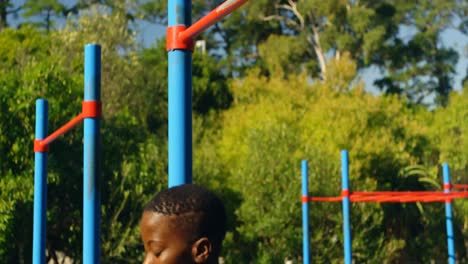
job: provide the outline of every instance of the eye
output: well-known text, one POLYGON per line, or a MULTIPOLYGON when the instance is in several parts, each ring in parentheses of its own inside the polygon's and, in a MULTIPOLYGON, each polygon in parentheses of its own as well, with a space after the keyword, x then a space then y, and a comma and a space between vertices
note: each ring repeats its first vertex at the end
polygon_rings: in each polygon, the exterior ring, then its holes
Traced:
POLYGON ((157 258, 163 253, 166 247, 163 244, 154 242, 155 241, 151 241, 148 246, 148 248, 147 252, 153 256, 157 258))
POLYGON ((164 251, 164 248, 162 247, 156 247, 151 250, 151 251, 156 258, 159 258, 164 251))

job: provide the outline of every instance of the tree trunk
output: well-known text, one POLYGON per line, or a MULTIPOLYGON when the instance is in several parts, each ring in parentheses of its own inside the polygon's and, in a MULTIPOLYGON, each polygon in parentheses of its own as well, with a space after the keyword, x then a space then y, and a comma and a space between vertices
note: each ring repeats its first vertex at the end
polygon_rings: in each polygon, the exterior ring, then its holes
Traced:
POLYGON ((313 36, 310 35, 306 38, 309 43, 313 48, 319 62, 320 71, 322 80, 326 81, 327 67, 326 62, 325 55, 322 48, 320 44, 319 33, 317 28, 313 26, 313 36))
POLYGON ((7 7, 9 0, 0 0, 0 32, 7 27, 7 7))

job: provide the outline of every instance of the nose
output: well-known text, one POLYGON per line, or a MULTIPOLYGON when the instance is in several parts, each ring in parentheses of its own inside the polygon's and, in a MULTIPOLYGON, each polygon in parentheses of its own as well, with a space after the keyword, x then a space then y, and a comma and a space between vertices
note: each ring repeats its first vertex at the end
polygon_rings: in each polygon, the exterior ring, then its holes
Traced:
POLYGON ((150 254, 146 254, 142 264, 150 264, 154 263, 152 261, 151 255, 150 254))

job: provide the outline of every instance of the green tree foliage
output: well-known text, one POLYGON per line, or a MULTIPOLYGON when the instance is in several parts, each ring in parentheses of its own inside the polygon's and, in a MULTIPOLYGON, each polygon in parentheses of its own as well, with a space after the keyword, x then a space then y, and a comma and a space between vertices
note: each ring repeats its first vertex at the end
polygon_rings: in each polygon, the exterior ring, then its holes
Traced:
MULTIPOLYGON (((168 1, 152 0, 148 1, 144 1, 140 3, 138 11, 140 15, 145 19, 154 23, 167 24, 168 18, 167 9, 168 11, 168 1)), ((221 0, 214 1, 197 1, 193 3, 191 7, 193 15, 193 22, 194 22, 223 2, 225 2, 221 0)))
MULTIPOLYGON (((148 130, 148 116, 154 115, 156 119, 162 119, 163 113, 156 112, 151 101, 145 101, 154 97, 146 98, 150 88, 140 84, 139 80, 143 65, 140 60, 134 34, 128 28, 129 20, 125 13, 125 7, 112 9, 112 12, 99 12, 106 9, 101 6, 93 6, 87 14, 69 22, 65 28, 54 35, 56 42, 53 50, 60 55, 62 68, 81 76, 83 67, 83 46, 87 43, 102 43, 102 97, 105 115, 102 129, 103 141, 103 177, 102 204, 109 204, 102 211, 102 259, 106 262, 119 262, 128 263, 130 259, 138 258, 142 254, 139 240, 138 227, 141 209, 154 193, 167 184, 165 140, 155 137, 155 131, 148 130), (112 31, 107 27, 113 24, 112 31)), ((66 253, 79 259, 80 251, 69 247, 66 253)), ((74 234, 81 234, 81 227, 73 229, 74 234)))
POLYGON ((437 145, 439 150, 438 157, 439 161, 449 162, 452 172, 452 182, 461 182, 467 178, 468 160, 468 122, 468 111, 465 106, 468 102, 468 97, 467 84, 465 87, 461 92, 453 92, 450 97, 450 104, 446 107, 436 109, 432 127, 431 136, 432 141, 437 145))
POLYGON ((298 65, 304 65, 312 76, 320 75, 322 79, 326 77, 327 68, 326 57, 332 55, 338 57, 344 52, 349 52, 357 62, 359 69, 374 65, 379 67, 384 76, 375 82, 384 92, 405 95, 412 101, 419 103, 431 96, 436 96, 435 102, 441 104, 447 103, 448 94, 454 87, 453 78, 459 55, 454 49, 446 46, 441 37, 443 32, 448 29, 455 30, 461 34, 465 32, 463 27, 468 5, 463 1, 346 1, 279 1, 257 1, 247 6, 247 12, 252 12, 251 19, 262 20, 267 22, 276 21, 281 29, 280 34, 291 36, 304 45, 294 48, 294 54, 303 53, 300 57, 289 56, 298 65))
MULTIPOLYGON (((2 156, 1 177, 2 214, 1 227, 1 259, 14 261, 18 259, 27 262, 31 259, 32 228, 33 168, 32 141, 34 137, 34 100, 39 97, 45 97, 50 101, 49 124, 50 132, 54 131, 78 113, 81 107, 83 84, 83 46, 88 39, 80 39, 80 31, 91 32, 90 27, 96 25, 83 18, 79 30, 65 30, 47 36, 27 26, 17 31, 7 30, 2 33, 1 48, 2 73, 1 82, 2 117, 0 122, 2 156)), ((110 74, 115 70, 115 76, 130 76, 134 73, 128 58, 118 56, 118 48, 110 49, 104 45, 103 50, 109 61, 103 64, 103 98, 105 115, 102 127, 103 140, 102 203, 110 205, 102 208, 102 247, 103 261, 112 262, 138 258, 142 254, 137 230, 141 209, 154 193, 167 184, 165 141, 154 137, 139 121, 132 104, 110 111, 117 100, 109 95, 109 85, 104 82, 112 79, 110 74)), ((53 143, 49 154, 47 247, 50 253, 48 258, 54 258, 55 251, 61 251, 74 259, 80 259, 81 254, 82 166, 82 127, 78 126, 64 137, 53 143)), ((117 47, 118 43, 111 30, 106 36, 107 29, 102 32, 100 41, 117 47)), ((117 91, 123 91, 128 80, 121 78, 122 82, 111 83, 117 91)))
MULTIPOLYGON (((167 126, 167 96, 168 78, 167 71, 168 66, 167 57, 167 53, 165 45, 166 40, 163 38, 155 43, 152 47, 142 50, 140 57, 142 66, 137 78, 138 86, 144 89, 142 92, 144 96, 138 101, 140 105, 147 105, 152 108, 152 111, 146 115, 149 125, 167 126), (160 120, 154 120, 160 117, 164 118, 160 120)), ((215 59, 206 54, 199 52, 194 52, 193 57, 192 70, 193 78, 192 103, 195 114, 205 115, 212 111, 216 112, 227 108, 231 105, 232 97, 228 88, 227 81, 227 77, 219 69, 215 59)), ((167 132, 164 129, 164 137, 167 132)))
MULTIPOLYGON (((300 158, 309 159, 311 175, 311 194, 317 196, 338 196, 340 187, 338 154, 340 149, 348 149, 351 154, 351 185, 353 190, 429 190, 440 189, 436 173, 416 171, 414 165, 424 164, 434 147, 429 140, 428 133, 430 129, 422 120, 425 114, 424 109, 408 108, 406 102, 395 97, 378 97, 365 93, 359 85, 343 90, 336 89, 336 83, 348 83, 354 77, 352 62, 346 57, 326 67, 352 70, 324 83, 309 84, 304 76, 292 77, 285 81, 277 77, 269 79, 259 77, 255 71, 241 82, 234 82, 233 87, 235 106, 222 116, 225 121, 220 139, 218 155, 228 172, 228 184, 241 196, 242 202, 236 212, 239 224, 230 234, 226 251, 232 261, 263 263, 279 262, 287 256, 298 259, 301 254, 300 239, 300 158)), ((444 239, 432 236, 437 232, 444 232, 442 219, 443 209, 442 204, 425 206, 418 204, 396 205, 354 204, 352 208, 353 244, 355 260, 359 262, 425 262, 445 259, 444 239), (432 248, 431 254, 418 252, 422 248, 432 248)), ((312 207, 311 224, 314 263, 334 262, 342 257, 342 248, 340 206, 315 203, 312 207)), ((459 235, 461 226, 459 221, 457 228, 459 235)))
MULTIPOLYGON (((436 110, 431 133, 431 140, 437 144, 438 150, 435 154, 439 162, 448 162, 451 174, 451 182, 457 184, 466 184, 468 180, 468 151, 467 147, 468 141, 468 111, 466 108, 468 101, 468 86, 465 82, 465 89, 459 93, 455 92, 451 94, 448 106, 444 108, 440 108, 436 110)), ((468 237, 468 201, 466 200, 456 200, 455 205, 454 214, 459 217, 457 220, 463 223, 463 236, 468 237)))
POLYGON ((69 12, 64 4, 57 0, 29 0, 22 6, 23 12, 24 17, 29 18, 35 16, 45 20, 33 24, 35 24, 46 29, 46 31, 50 31, 54 24, 55 17, 61 17, 66 16, 68 12, 69 12))
POLYGON ((275 21, 281 28, 281 34, 293 36, 305 45, 299 50, 308 55, 300 57, 299 63, 305 63, 312 60, 317 62, 316 67, 310 69, 309 73, 313 76, 321 75, 322 80, 326 78, 327 71, 326 54, 331 52, 335 56, 339 57, 344 52, 349 52, 362 63, 368 62, 373 53, 377 51, 382 42, 394 31, 391 22, 393 12, 381 11, 388 8, 385 3, 378 3, 371 1, 257 1, 249 11, 260 13, 254 17, 263 21, 275 21))
POLYGON ((382 56, 375 56, 377 65, 387 72, 385 77, 375 82, 381 89, 389 93, 405 94, 413 101, 420 103, 429 96, 436 96, 435 103, 446 104, 449 92, 454 89, 453 79, 459 55, 453 48, 447 47, 442 38, 442 33, 447 29, 455 30, 462 34, 467 34, 463 29, 463 21, 468 11, 468 4, 464 1, 453 0, 451 1, 420 1, 416 2, 400 1, 391 1, 395 11, 395 19, 400 27, 400 33, 404 28, 407 33, 392 36, 384 46, 382 56))
MULTIPOLYGON (((102 207, 102 248, 103 262, 132 262, 142 254, 138 231, 138 224, 142 207, 156 191, 167 185, 167 137, 165 129, 167 120, 167 57, 163 41, 157 43, 154 48, 140 49, 136 43, 133 32, 129 30, 129 20, 124 11, 126 7, 109 9, 99 5, 93 7, 79 17, 71 17, 64 29, 50 32, 47 36, 43 32, 26 26, 19 30, 7 30, 2 35, 0 54, 2 63, 2 99, 5 117, 1 122, 2 148, 12 151, 2 151, 2 161, 1 194, 6 202, 1 204, 2 215, 1 226, 2 259, 30 259, 31 249, 32 207, 32 144, 34 129, 34 100, 40 96, 49 99, 51 110, 49 128, 51 132, 58 128, 79 112, 82 96, 83 48, 86 43, 102 43, 102 86, 104 113, 102 128, 103 141, 102 204, 108 206, 102 207), (15 236, 17 243, 8 244, 15 236), (14 124, 25 124, 25 128, 14 124)), ((48 238, 46 243, 52 259, 56 251, 61 251, 74 259, 81 259, 81 193, 82 183, 81 166, 81 137, 80 126, 52 144, 49 160, 48 238)), ((229 107, 231 100, 224 74, 219 71, 214 60, 206 54, 194 53, 194 109, 196 114, 207 115, 229 107)))
MULTIPOLYGON (((2 107, 2 115, 0 128, 1 134, 2 163, 0 183, 2 187, 0 194, 5 202, 2 206, 2 213, 1 258, 13 261, 17 259, 29 262, 31 251, 31 240, 32 224, 30 220, 32 216, 33 183, 32 179, 33 171, 32 141, 34 137, 34 100, 39 97, 52 97, 50 111, 50 129, 55 128, 74 113, 72 105, 79 105, 79 100, 64 99, 69 97, 77 99, 80 94, 76 88, 76 80, 55 66, 56 60, 47 52, 51 41, 29 27, 25 27, 21 31, 5 30, 1 35, 1 44, 2 77, 0 82, 2 107), (53 95, 58 93, 65 95, 60 98, 53 95), (14 45, 15 49, 8 49, 14 45)), ((54 186, 59 179, 56 168, 51 170, 49 180, 51 185, 49 201, 53 204, 55 199, 60 199, 59 195, 67 195, 66 189, 73 184, 64 186, 64 191, 55 196, 54 186)), ((69 144, 77 143, 76 133, 68 136, 69 144)), ((60 158, 72 160, 72 152, 56 156, 60 158)), ((49 225, 50 230, 54 233, 55 226, 49 225)), ((57 164, 66 164, 59 161, 57 164)), ((54 216, 49 214, 48 219, 54 216)))
POLYGON ((10 15, 17 15, 21 8, 22 7, 14 7, 12 1, 8 0, 0 0, 0 32, 4 29, 8 27, 9 25, 7 18, 10 15))
MULTIPOLYGON (((202 39, 206 41, 209 52, 212 56, 215 56, 220 63, 219 67, 221 67, 228 77, 232 77, 242 75, 246 69, 246 66, 250 65, 257 60, 255 50, 256 46, 269 37, 270 33, 278 32, 276 24, 266 23, 252 19, 252 14, 245 12, 234 12, 228 18, 214 25, 200 36, 196 39, 202 39)), ((141 3, 139 11, 143 19, 160 24, 167 25, 167 1, 162 1, 152 0, 141 3)), ((224 1, 216 0, 218 1, 197 1, 192 3, 192 11, 193 17, 192 22, 196 21, 211 11, 224 1)), ((252 1, 250 1, 242 8, 245 10, 251 5, 252 1)))
MULTIPOLYGON (((435 97, 435 103, 446 104, 448 94, 454 87, 453 78, 459 55, 453 48, 446 47, 440 35, 447 29, 455 30, 463 35, 467 8, 465 1, 454 0, 448 1, 346 1, 342 0, 326 1, 310 0, 306 1, 274 0, 276 1, 258 0, 248 2, 240 12, 235 12, 200 37, 208 41, 208 47, 211 52, 220 56, 228 76, 237 76, 253 65, 263 65, 266 69, 265 74, 271 74, 271 60, 266 54, 275 52, 281 38, 271 36, 278 35, 291 38, 289 51, 283 44, 280 53, 292 63, 285 66, 284 72, 305 70, 313 77, 326 78, 328 67, 327 59, 331 57, 339 57, 348 52, 357 63, 359 70, 375 65, 381 70, 383 77, 376 81, 375 85, 387 93, 403 95, 409 98, 411 102, 422 103, 435 97)), ((159 1, 149 1, 142 5, 143 17, 162 23, 166 23, 166 4, 159 1)), ((199 14, 205 14, 213 9, 220 1, 198 1, 193 7, 194 20, 198 19, 199 14)))

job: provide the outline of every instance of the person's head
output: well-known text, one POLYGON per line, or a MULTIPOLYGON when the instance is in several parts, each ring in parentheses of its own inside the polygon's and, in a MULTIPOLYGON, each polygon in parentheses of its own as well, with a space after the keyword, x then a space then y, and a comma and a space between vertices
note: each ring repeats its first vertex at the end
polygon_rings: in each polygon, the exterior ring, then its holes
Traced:
POLYGON ((144 264, 155 264, 159 263, 170 264, 217 263, 218 258, 226 231, 226 213, 222 201, 214 194, 206 188, 193 184, 187 184, 166 189, 160 192, 148 203, 144 210, 141 221, 141 234, 145 250, 145 257, 144 264))

